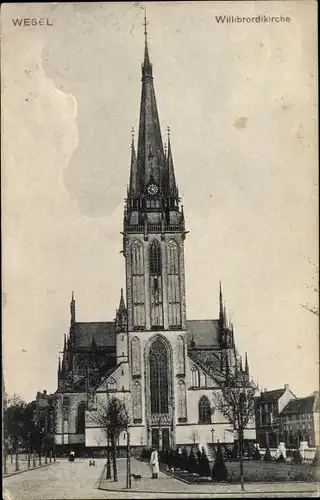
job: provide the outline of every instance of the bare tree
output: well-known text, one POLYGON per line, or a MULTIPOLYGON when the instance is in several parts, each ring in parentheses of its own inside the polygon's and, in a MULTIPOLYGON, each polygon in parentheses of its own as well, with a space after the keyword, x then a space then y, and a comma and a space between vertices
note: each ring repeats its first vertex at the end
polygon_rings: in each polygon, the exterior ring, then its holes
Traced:
POLYGON ((241 490, 244 490, 244 477, 243 466, 244 444, 244 430, 253 419, 255 412, 255 398, 256 388, 251 386, 247 375, 236 369, 233 374, 229 372, 224 382, 221 383, 220 388, 213 392, 213 398, 216 408, 226 419, 238 436, 239 446, 240 472, 241 490))
POLYGON ((120 401, 116 396, 108 400, 106 405, 98 405, 96 410, 92 412, 92 419, 100 426, 108 441, 108 447, 111 440, 113 468, 113 479, 116 483, 118 481, 116 457, 117 457, 117 441, 122 431, 126 431, 128 436, 128 430, 131 420, 129 414, 128 407, 124 401, 120 401))
POLYGON ((191 438, 194 445, 198 442, 200 437, 198 431, 196 430, 192 430, 191 434, 191 438))
MULTIPOLYGON (((314 269, 314 275, 312 278, 312 283, 311 285, 307 285, 307 288, 311 289, 317 296, 319 300, 319 269, 315 263, 309 258, 305 257, 309 263, 314 269)), ((319 316, 319 303, 316 305, 312 305, 307 302, 307 303, 301 305, 302 307, 313 314, 319 316)))

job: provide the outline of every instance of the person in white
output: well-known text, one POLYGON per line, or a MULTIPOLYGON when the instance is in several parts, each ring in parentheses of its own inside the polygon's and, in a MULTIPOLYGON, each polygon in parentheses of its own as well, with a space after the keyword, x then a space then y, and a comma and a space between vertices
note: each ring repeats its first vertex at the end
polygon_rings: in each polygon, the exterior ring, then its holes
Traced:
POLYGON ((152 479, 156 479, 158 478, 159 470, 159 463, 158 452, 156 448, 154 447, 152 452, 151 454, 150 463, 150 467, 152 475, 152 479))

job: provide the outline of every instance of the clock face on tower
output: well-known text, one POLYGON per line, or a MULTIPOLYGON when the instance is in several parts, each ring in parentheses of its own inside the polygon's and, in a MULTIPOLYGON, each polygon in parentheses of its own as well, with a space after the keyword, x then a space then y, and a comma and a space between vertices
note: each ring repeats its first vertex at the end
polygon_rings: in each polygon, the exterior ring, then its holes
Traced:
POLYGON ((159 190, 157 185, 154 183, 152 183, 148 185, 147 189, 148 193, 152 195, 156 195, 157 194, 159 190))

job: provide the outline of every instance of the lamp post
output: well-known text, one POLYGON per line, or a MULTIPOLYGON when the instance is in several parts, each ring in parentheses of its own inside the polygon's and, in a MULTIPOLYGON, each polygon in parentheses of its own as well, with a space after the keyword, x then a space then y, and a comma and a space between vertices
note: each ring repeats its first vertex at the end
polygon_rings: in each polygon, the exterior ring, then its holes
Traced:
POLYGON ((213 455, 214 453, 214 433, 215 431, 213 427, 212 427, 211 431, 212 439, 212 445, 213 455))

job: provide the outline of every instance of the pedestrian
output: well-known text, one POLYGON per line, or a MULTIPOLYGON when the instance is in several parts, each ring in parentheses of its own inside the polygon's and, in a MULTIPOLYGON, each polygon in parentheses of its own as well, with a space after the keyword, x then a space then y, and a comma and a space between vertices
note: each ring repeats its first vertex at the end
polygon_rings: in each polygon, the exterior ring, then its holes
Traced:
POLYGON ((153 447, 150 460, 150 467, 152 475, 152 479, 158 479, 159 469, 159 463, 158 452, 156 448, 157 447, 153 447))

